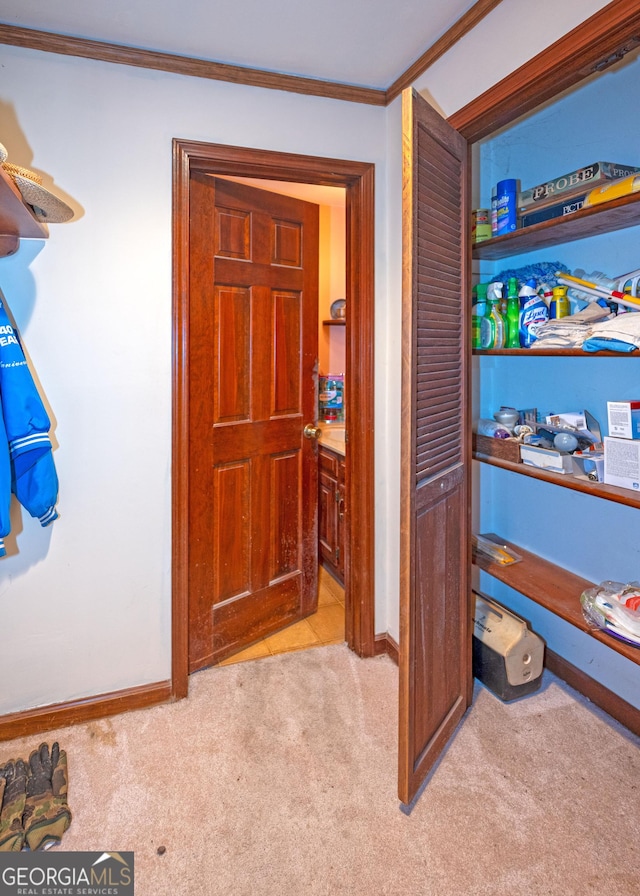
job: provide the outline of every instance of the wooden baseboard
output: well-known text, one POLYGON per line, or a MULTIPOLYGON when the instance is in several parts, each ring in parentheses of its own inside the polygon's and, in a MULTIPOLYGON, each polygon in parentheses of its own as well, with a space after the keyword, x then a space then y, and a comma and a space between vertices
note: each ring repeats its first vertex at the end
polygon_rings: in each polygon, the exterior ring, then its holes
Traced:
POLYGON ((399 647, 395 640, 387 633, 375 635, 374 646, 374 655, 377 656, 387 654, 397 666, 399 663, 399 647))
MULTIPOLYGON (((70 725, 79 724, 134 710, 148 708, 172 700, 171 682, 165 681, 79 700, 33 709, 0 717, 0 742, 43 733, 70 725)), ((635 734, 640 736, 640 711, 554 652, 546 649, 546 666, 549 670, 635 734)), ((375 635, 374 652, 376 656, 386 654, 397 665, 399 661, 399 646, 388 633, 375 635)))
POLYGON ((151 684, 74 701, 37 708, 7 715, 0 717, 0 742, 26 736, 37 735, 55 729, 99 719, 133 710, 142 709, 167 702, 172 698, 171 681, 164 681, 151 684))
MULTIPOLYGON (((640 736, 640 710, 636 708, 588 675, 552 651, 547 648, 545 652, 545 665, 550 671, 636 735, 640 736)), ((375 635, 375 656, 386 654, 398 665, 399 659, 399 646, 388 633, 375 635)))
POLYGON ((545 652, 545 665, 549 670, 635 734, 640 736, 640 710, 628 703, 613 692, 567 661, 557 654, 547 648, 545 652))

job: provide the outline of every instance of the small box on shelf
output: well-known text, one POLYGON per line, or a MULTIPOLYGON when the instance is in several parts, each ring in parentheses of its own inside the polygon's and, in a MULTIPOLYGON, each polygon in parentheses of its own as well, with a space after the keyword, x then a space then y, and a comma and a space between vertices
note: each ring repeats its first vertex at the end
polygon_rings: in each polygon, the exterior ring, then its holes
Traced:
POLYGON ((640 493, 640 441, 618 438, 604 437, 604 483, 631 490, 640 493))
POLYGON ((522 444, 520 448, 521 459, 524 464, 553 472, 565 474, 571 474, 577 472, 574 466, 574 462, 571 454, 553 449, 543 448, 538 446, 522 444))
POLYGON ((609 435, 616 438, 640 440, 640 400, 636 401, 607 401, 609 435))

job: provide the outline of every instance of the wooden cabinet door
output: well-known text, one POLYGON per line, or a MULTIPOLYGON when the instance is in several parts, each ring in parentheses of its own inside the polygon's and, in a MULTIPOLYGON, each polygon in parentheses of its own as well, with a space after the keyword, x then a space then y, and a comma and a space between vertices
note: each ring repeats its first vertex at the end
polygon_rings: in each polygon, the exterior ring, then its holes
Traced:
POLYGON ((304 425, 316 421, 316 390, 318 295, 318 205, 197 173, 191 179, 190 206, 189 509, 189 672, 210 664, 313 611, 317 605, 317 463, 315 443, 303 437, 304 425))
POLYGON ((321 558, 333 564, 335 557, 335 549, 337 538, 336 489, 337 482, 332 475, 321 469, 319 475, 319 508, 318 512, 319 528, 319 548, 321 558))
POLYGON ((346 506, 346 462, 344 458, 339 458, 338 463, 338 477, 337 488, 336 525, 337 531, 336 535, 337 565, 337 570, 340 580, 344 582, 346 563, 346 544, 345 533, 346 521, 345 517, 347 509, 346 506))
POLYGON ((325 563, 339 580, 344 584, 345 558, 345 538, 344 534, 345 522, 345 459, 330 450, 320 447, 319 453, 319 551, 321 560, 325 563))
POLYGON ((467 143, 417 94, 408 89, 403 96, 404 169, 403 174, 403 337, 400 634, 399 799, 409 805, 464 715, 472 696, 470 563, 469 546, 469 499, 468 316, 466 312, 468 287, 467 143))

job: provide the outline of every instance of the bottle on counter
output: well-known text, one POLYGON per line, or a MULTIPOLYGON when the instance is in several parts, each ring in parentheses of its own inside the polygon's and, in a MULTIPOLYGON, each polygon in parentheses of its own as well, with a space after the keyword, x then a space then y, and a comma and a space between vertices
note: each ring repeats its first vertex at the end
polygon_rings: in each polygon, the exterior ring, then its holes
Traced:
POLYGON ((520 303, 518 291, 518 281, 516 277, 511 277, 508 282, 507 297, 507 306, 506 321, 507 329, 506 348, 520 348, 520 303))

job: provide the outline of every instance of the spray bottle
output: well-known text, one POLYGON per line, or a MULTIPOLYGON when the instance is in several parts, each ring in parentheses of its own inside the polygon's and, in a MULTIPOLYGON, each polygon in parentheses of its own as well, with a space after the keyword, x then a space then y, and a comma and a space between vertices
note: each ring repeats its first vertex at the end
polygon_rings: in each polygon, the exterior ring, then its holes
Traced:
POLYGON ((537 338, 537 328, 549 319, 549 310, 543 297, 537 293, 535 278, 531 278, 524 284, 519 293, 520 305, 520 345, 524 348, 529 348, 537 338))
POLYGON ((489 284, 487 291, 487 308, 485 316, 481 319, 481 348, 486 349, 504 348, 506 341, 506 324, 504 318, 500 312, 499 308, 502 297, 503 283, 496 281, 489 284))

